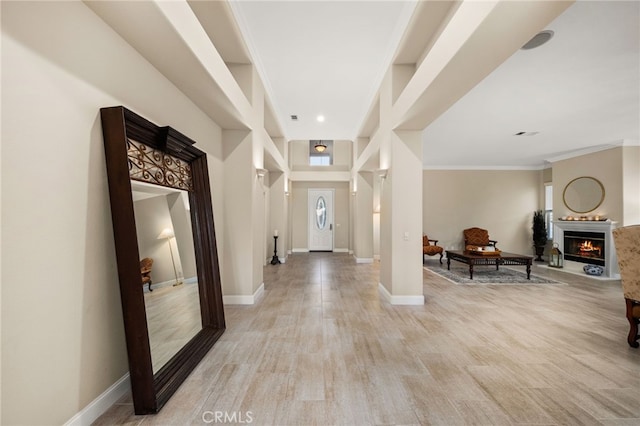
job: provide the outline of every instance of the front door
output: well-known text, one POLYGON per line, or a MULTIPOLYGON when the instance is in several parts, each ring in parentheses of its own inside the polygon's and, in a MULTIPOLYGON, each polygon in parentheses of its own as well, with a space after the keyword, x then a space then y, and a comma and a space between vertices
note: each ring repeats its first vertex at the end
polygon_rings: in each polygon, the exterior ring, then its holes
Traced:
POLYGON ((309 251, 333 251, 333 218, 334 214, 333 209, 334 189, 309 189, 308 195, 309 245, 309 251))

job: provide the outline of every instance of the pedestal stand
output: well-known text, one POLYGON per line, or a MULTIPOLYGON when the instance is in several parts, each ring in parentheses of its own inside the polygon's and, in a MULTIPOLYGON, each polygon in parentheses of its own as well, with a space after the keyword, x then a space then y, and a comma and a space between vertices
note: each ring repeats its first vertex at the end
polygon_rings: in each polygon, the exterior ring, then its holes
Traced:
POLYGON ((278 236, 274 236, 274 254, 270 263, 273 265, 279 264, 281 263, 277 255, 277 242, 278 236))

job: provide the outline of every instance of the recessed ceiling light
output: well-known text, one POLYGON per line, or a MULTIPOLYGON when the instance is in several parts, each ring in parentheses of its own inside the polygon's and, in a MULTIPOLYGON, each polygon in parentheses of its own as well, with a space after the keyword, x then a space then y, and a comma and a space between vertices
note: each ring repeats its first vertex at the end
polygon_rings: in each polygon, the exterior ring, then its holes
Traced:
POLYGON ((317 121, 319 122, 323 122, 325 121, 325 117, 322 115, 318 115, 317 117, 317 121))
POLYGON ((554 32, 550 30, 546 30, 540 32, 530 39, 526 44, 521 47, 522 50, 528 50, 536 48, 548 42, 553 36, 554 32))

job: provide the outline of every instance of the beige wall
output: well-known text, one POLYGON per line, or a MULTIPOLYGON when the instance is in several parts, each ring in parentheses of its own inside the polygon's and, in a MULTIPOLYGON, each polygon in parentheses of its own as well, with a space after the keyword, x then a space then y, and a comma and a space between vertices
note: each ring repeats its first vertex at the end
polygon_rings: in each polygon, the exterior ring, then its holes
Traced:
POLYGON ((333 140, 333 165, 329 166, 309 166, 309 140, 295 140, 288 143, 289 149, 289 165, 291 170, 298 171, 320 170, 327 171, 345 171, 350 169, 352 164, 353 144, 351 141, 343 140, 333 140))
POLYGON ((175 235, 179 238, 170 238, 171 253, 166 239, 158 239, 158 235, 166 228, 174 229, 170 214, 166 196, 163 195, 138 201, 134 203, 138 247, 141 258, 149 257, 154 260, 151 276, 154 284, 158 284, 168 281, 176 281, 173 266, 174 261, 178 277, 184 277, 180 250, 177 249, 176 240, 181 237, 182 232, 175 230, 175 235), (173 252, 173 263, 171 256, 173 252))
POLYGON ((352 245, 354 257, 359 261, 363 262, 372 260, 374 256, 374 225, 373 202, 373 185, 374 177, 372 172, 361 172, 357 174, 357 193, 351 197, 354 214, 354 219, 353 224, 354 232, 353 245, 352 245))
POLYGON ((199 148, 209 152, 215 217, 219 237, 224 231, 221 225, 220 129, 132 48, 81 2, 2 2, 2 247, 2 424, 63 424, 128 372, 113 240, 99 108, 121 104, 161 125, 170 125, 197 141, 199 148))
POLYGON ((303 249, 308 249, 308 217, 307 213, 308 205, 308 189, 314 188, 331 189, 335 189, 334 200, 334 249, 339 250, 348 250, 349 238, 349 182, 293 182, 290 200, 292 209, 291 214, 291 226, 292 250, 303 249))
POLYGON ((590 176, 599 180, 605 188, 605 197, 601 205, 592 213, 605 216, 621 225, 640 224, 640 147, 634 146, 622 146, 559 161, 553 163, 554 207, 554 217, 558 218, 567 215, 576 215, 567 208, 563 201, 563 190, 572 179, 583 176, 590 176))
POLYGON ((566 185, 574 179, 583 176, 590 176, 599 180, 605 188, 605 197, 602 204, 592 213, 607 217, 614 221, 623 222, 623 184, 622 179, 623 173, 622 148, 620 147, 559 161, 553 163, 554 218, 559 218, 563 216, 576 214, 567 208, 563 201, 563 192, 566 185))
POLYGON ((629 225, 640 224, 640 147, 636 146, 627 146, 622 148, 623 166, 623 219, 622 224, 626 226, 629 225))
POLYGON ((477 226, 488 230, 492 239, 498 240, 498 248, 505 251, 532 255, 531 224, 533 212, 542 207, 539 200, 542 171, 486 171, 464 170, 425 170, 423 174, 423 230, 430 238, 439 240, 439 244, 446 249, 461 249, 463 244, 462 231, 467 228, 477 226))

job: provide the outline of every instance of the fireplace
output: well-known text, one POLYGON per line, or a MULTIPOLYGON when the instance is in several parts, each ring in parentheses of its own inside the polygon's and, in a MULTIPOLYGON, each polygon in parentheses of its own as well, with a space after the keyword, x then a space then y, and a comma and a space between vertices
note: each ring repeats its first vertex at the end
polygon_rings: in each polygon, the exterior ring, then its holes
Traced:
POLYGON ((568 231, 564 231, 564 239, 565 259, 583 263, 605 266, 605 234, 600 232, 568 231))
POLYGON ((565 261, 565 270, 582 274, 583 264, 595 264, 605 268, 602 278, 619 279, 616 251, 613 243, 612 230, 617 227, 617 222, 609 221, 568 220, 564 221, 553 221, 554 233, 554 242, 563 254, 565 261))

